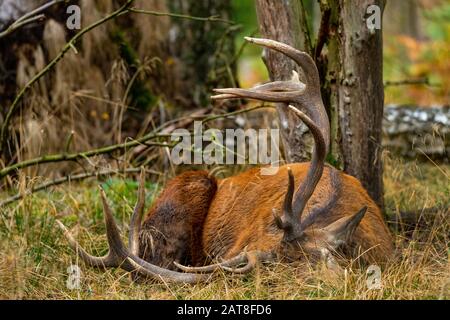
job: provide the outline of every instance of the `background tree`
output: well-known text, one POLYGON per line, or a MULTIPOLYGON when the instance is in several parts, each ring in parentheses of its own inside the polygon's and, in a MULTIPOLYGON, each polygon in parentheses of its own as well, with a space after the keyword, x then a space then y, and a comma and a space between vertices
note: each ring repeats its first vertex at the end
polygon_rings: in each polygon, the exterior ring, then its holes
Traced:
MULTIPOLYGON (((299 0, 291 1, 279 1, 257 0, 256 5, 260 29, 262 36, 285 42, 309 53, 316 59, 321 75, 323 98, 329 113, 331 124, 331 153, 327 159, 334 165, 343 169, 360 180, 378 204, 383 206, 382 162, 381 164, 381 130, 384 99, 382 69, 382 30, 369 30, 366 23, 368 6, 376 4, 383 13, 384 1, 380 0, 352 1, 320 1, 321 20, 317 37, 312 37, 310 25, 307 20, 307 13, 311 14, 312 7, 310 3, 299 0)), ((305 152, 308 141, 301 126, 285 112, 281 105, 278 109, 288 161, 297 161, 305 159, 305 152)), ((291 76, 292 65, 277 54, 266 52, 265 59, 273 80, 283 79, 291 76)))
POLYGON ((354 0, 342 2, 338 1, 328 2, 329 6, 321 5, 322 17, 328 9, 330 13, 326 57, 322 60, 324 72, 324 90, 328 91, 326 104, 330 107, 331 123, 333 160, 342 167, 349 174, 359 179, 372 197, 381 207, 383 204, 382 157, 381 137, 384 101, 383 74, 383 56, 382 29, 369 29, 365 21, 368 17, 367 8, 371 5, 379 6, 381 15, 385 4, 384 0, 369 0, 359 1, 354 0))
MULTIPOLYGON (((301 14, 302 6, 300 0, 295 1, 283 0, 279 1, 263 0, 256 0, 256 6, 259 28, 262 37, 276 40, 290 45, 304 51, 311 52, 311 45, 307 29, 306 16, 301 14)), ((312 138, 308 133, 307 127, 298 121, 296 116, 288 112, 285 104, 281 103, 277 105, 277 111, 279 116, 282 142, 284 150, 285 159, 289 162, 299 162, 307 160, 311 152, 312 138)), ((268 50, 264 50, 263 59, 269 71, 269 76, 272 81, 279 80, 289 80, 292 76, 292 71, 295 70, 303 77, 302 72, 290 59, 279 53, 268 50)))

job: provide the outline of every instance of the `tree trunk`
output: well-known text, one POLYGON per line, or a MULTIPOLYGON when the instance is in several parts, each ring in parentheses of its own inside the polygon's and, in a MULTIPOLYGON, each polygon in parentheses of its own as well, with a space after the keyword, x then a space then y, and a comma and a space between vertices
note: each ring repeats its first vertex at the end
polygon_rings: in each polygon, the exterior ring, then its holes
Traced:
MULTIPOLYGON (((300 0, 282 0, 278 1, 268 0, 256 0, 256 7, 259 26, 262 37, 279 41, 290 45, 300 50, 309 51, 310 47, 301 10, 301 5, 300 0)), ((309 159, 311 151, 312 138, 304 124, 300 122, 296 116, 288 112, 286 104, 278 103, 277 108, 280 121, 280 129, 285 158, 289 162, 301 162, 309 159)), ((299 70, 293 61, 280 53, 269 50, 264 50, 263 59, 269 71, 269 74, 272 81, 281 80, 287 80, 291 78, 293 69, 298 71, 301 79, 303 76, 301 70, 299 70)))
POLYGON ((380 8, 380 15, 383 11, 385 0, 352 0, 350 1, 334 1, 330 2, 331 13, 328 43, 327 66, 325 89, 329 89, 329 100, 324 103, 330 107, 332 152, 336 163, 341 165, 347 173, 358 178, 374 200, 383 208, 383 194, 381 149, 381 132, 383 113, 384 96, 382 72, 382 30, 375 29, 371 31, 366 24, 368 6, 375 4, 380 8))
MULTIPOLYGON (((234 40, 233 33, 238 29, 234 26, 219 21, 210 22, 196 21, 188 19, 172 19, 171 38, 171 50, 174 58, 178 60, 181 80, 179 90, 183 91, 181 104, 188 107, 205 106, 209 103, 209 97, 213 88, 224 87, 236 87, 234 52, 234 40)), ((166 2, 172 12, 194 16, 206 17, 216 15, 223 19, 231 19, 231 0, 171 0, 166 2)))

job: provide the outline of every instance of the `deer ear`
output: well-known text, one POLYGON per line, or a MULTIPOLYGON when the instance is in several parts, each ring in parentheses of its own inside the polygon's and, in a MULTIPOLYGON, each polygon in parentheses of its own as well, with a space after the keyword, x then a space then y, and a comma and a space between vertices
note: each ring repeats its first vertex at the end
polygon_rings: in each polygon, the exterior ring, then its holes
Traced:
POLYGON ((336 248, 341 245, 348 243, 352 236, 354 232, 360 223, 364 216, 367 210, 366 206, 359 211, 353 215, 344 217, 332 223, 323 229, 328 235, 329 244, 336 248))

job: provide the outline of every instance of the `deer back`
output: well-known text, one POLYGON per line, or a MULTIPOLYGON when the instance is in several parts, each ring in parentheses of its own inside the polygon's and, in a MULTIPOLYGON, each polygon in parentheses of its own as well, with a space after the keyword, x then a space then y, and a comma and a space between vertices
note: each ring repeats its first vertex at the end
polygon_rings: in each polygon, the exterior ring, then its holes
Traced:
MULTIPOLYGON (((245 250, 274 251, 280 246, 283 233, 276 225, 273 216, 274 211, 281 212, 288 184, 287 177, 287 166, 282 166, 275 175, 261 175, 259 169, 253 169, 218 182, 218 188, 209 210, 203 229, 203 248, 208 256, 229 258, 245 250)), ((323 228, 344 217, 352 215, 362 207, 367 205, 367 212, 353 235, 352 246, 358 247, 363 251, 368 251, 364 257, 368 260, 384 260, 386 254, 392 252, 392 240, 379 209, 358 180, 326 166, 323 175, 307 205, 303 214, 304 221, 312 223, 310 228, 323 228)), ((289 164, 296 181, 301 181, 306 178, 309 163, 289 164)), ((312 237, 311 241, 317 240, 312 237)))

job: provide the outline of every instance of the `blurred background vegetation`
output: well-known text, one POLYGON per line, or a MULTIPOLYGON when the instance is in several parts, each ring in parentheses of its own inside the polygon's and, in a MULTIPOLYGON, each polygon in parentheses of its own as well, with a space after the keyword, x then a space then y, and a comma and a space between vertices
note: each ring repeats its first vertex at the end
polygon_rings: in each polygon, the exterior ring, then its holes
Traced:
MULTIPOLYGON (((385 94, 385 104, 430 106, 435 105, 448 105, 450 94, 450 2, 441 0, 408 0, 406 1, 387 1, 383 17, 383 43, 384 47, 383 58, 383 72, 386 85, 385 94)), ((260 58, 261 50, 253 46, 248 46, 244 50, 238 66, 238 75, 242 85, 246 87, 260 81, 261 82, 267 80, 267 71, 260 58)), ((242 25, 236 41, 237 48, 243 44, 243 37, 258 32, 256 14, 254 8, 254 2, 249 0, 245 1, 233 0, 233 20, 242 25)), ((304 1, 306 7, 312 8, 309 17, 315 31, 319 22, 317 1, 304 1)))

